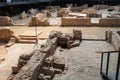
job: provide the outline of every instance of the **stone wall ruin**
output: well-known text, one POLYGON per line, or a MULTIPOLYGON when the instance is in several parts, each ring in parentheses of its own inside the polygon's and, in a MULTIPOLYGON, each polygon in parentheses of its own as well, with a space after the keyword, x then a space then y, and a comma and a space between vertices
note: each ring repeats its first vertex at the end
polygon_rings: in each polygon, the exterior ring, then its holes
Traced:
POLYGON ((68 17, 64 17, 60 20, 62 21, 61 26, 95 26, 108 27, 119 27, 120 25, 120 19, 118 18, 109 18, 99 19, 99 23, 91 23, 91 19, 89 18, 80 18, 68 17))
POLYGON ((120 50, 120 31, 107 31, 106 34, 106 40, 114 46, 116 50, 120 50))
POLYGON ((62 47, 63 44, 66 44, 66 41, 62 41, 62 43, 57 39, 63 39, 63 35, 65 35, 64 39, 65 38, 69 38, 70 42, 69 45, 74 45, 75 47, 76 43, 76 41, 78 42, 77 45, 78 47, 80 43, 82 37, 81 36, 81 31, 79 30, 74 30, 72 36, 70 35, 72 34, 66 34, 56 31, 51 31, 51 32, 48 39, 45 44, 41 45, 38 50, 36 50, 29 55, 24 55, 20 56, 19 60, 18 61, 18 66, 16 67, 12 67, 16 69, 13 69, 13 73, 16 74, 13 78, 13 80, 51 80, 55 75, 56 74, 60 74, 65 70, 66 66, 66 62, 65 58, 61 57, 58 57, 54 56, 55 52, 57 47, 60 46, 62 47), (73 44, 74 42, 75 44, 73 44))

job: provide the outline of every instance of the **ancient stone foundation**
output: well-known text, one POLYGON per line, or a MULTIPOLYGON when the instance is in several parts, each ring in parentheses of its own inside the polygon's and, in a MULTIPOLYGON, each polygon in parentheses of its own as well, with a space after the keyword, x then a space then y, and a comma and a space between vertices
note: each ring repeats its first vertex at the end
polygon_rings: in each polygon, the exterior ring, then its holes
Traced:
POLYGON ((12 68, 13 74, 16 74, 13 79, 14 80, 51 80, 55 75, 56 74, 61 74, 66 68, 66 62, 65 58, 61 57, 57 57, 54 55, 57 47, 59 46, 69 48, 77 46, 79 46, 80 42, 82 38, 82 34, 80 30, 73 30, 73 34, 67 34, 56 31, 51 31, 51 32, 48 39, 45 44, 41 45, 42 46, 38 48, 38 49, 34 51, 29 55, 21 55, 18 61, 18 65, 17 66, 13 66, 12 68))

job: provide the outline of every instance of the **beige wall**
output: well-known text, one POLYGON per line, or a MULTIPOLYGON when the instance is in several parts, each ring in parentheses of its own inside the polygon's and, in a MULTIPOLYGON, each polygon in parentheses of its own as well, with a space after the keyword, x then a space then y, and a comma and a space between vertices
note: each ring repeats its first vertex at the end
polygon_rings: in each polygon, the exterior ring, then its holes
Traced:
POLYGON ((11 21, 10 17, 4 16, 6 17, 0 17, 0 26, 10 26, 14 25, 12 19, 11 21))
POLYGON ((63 18, 61 19, 62 21, 61 26, 90 26, 91 24, 90 20, 91 21, 89 18, 63 18))
POLYGON ((65 18, 65 17, 61 19, 61 23, 62 21, 61 26, 94 26, 107 27, 120 27, 120 19, 118 18, 112 18, 100 19, 99 23, 91 23, 91 19, 89 18, 65 18))
POLYGON ((120 18, 108 18, 104 19, 101 19, 100 22, 100 26, 104 26, 115 27, 120 27, 120 18))

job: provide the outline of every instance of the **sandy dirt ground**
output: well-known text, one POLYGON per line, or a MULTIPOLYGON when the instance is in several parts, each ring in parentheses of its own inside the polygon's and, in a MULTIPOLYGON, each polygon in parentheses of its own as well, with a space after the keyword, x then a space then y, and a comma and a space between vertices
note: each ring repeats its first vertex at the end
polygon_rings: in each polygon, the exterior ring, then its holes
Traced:
POLYGON ((56 56, 60 56, 66 58, 66 59, 68 63, 68 68, 67 66, 68 70, 67 69, 66 73, 58 75, 55 76, 53 80, 102 80, 102 77, 101 79, 99 72, 100 74, 100 64, 101 54, 99 54, 96 52, 103 51, 116 50, 112 47, 113 46, 105 41, 82 41, 82 42, 79 47, 76 47, 69 50, 65 49, 65 50, 61 52, 59 47, 56 52, 56 56))
MULTIPOLYGON (((120 30, 120 27, 67 27, 53 26, 49 26, 45 27, 41 26, 36 28, 38 29, 36 30, 40 31, 44 31, 43 32, 39 37, 44 38, 44 37, 47 38, 50 32, 50 31, 54 30, 61 31, 65 33, 72 33, 73 31, 73 29, 80 29, 81 30, 83 34, 83 38, 87 38, 88 37, 89 38, 93 36, 94 37, 99 36, 97 37, 102 37, 102 39, 105 35, 105 31, 110 30, 120 30)), ((16 33, 14 34, 18 34, 16 35, 24 33, 26 31, 32 31, 30 30, 35 31, 35 27, 20 26, 10 26, 10 29, 16 33)))
POLYGON ((7 77, 10 76, 11 72, 12 74, 12 68, 10 67, 15 66, 16 66, 18 62, 18 59, 21 54, 27 54, 32 52, 34 45, 35 44, 22 44, 16 43, 18 44, 15 44, 12 46, 8 48, 7 49, 8 53, 7 51, 7 54, 6 54, 1 57, 0 58, 5 58, 5 61, 1 62, 0 65, 0 80, 7 80, 7 77))

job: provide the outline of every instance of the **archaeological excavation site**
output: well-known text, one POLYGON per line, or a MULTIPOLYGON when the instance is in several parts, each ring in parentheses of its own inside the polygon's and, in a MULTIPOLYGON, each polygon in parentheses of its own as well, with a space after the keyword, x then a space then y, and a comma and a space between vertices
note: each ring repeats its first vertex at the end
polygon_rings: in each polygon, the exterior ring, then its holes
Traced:
POLYGON ((120 0, 0 0, 0 80, 120 80, 120 0))

